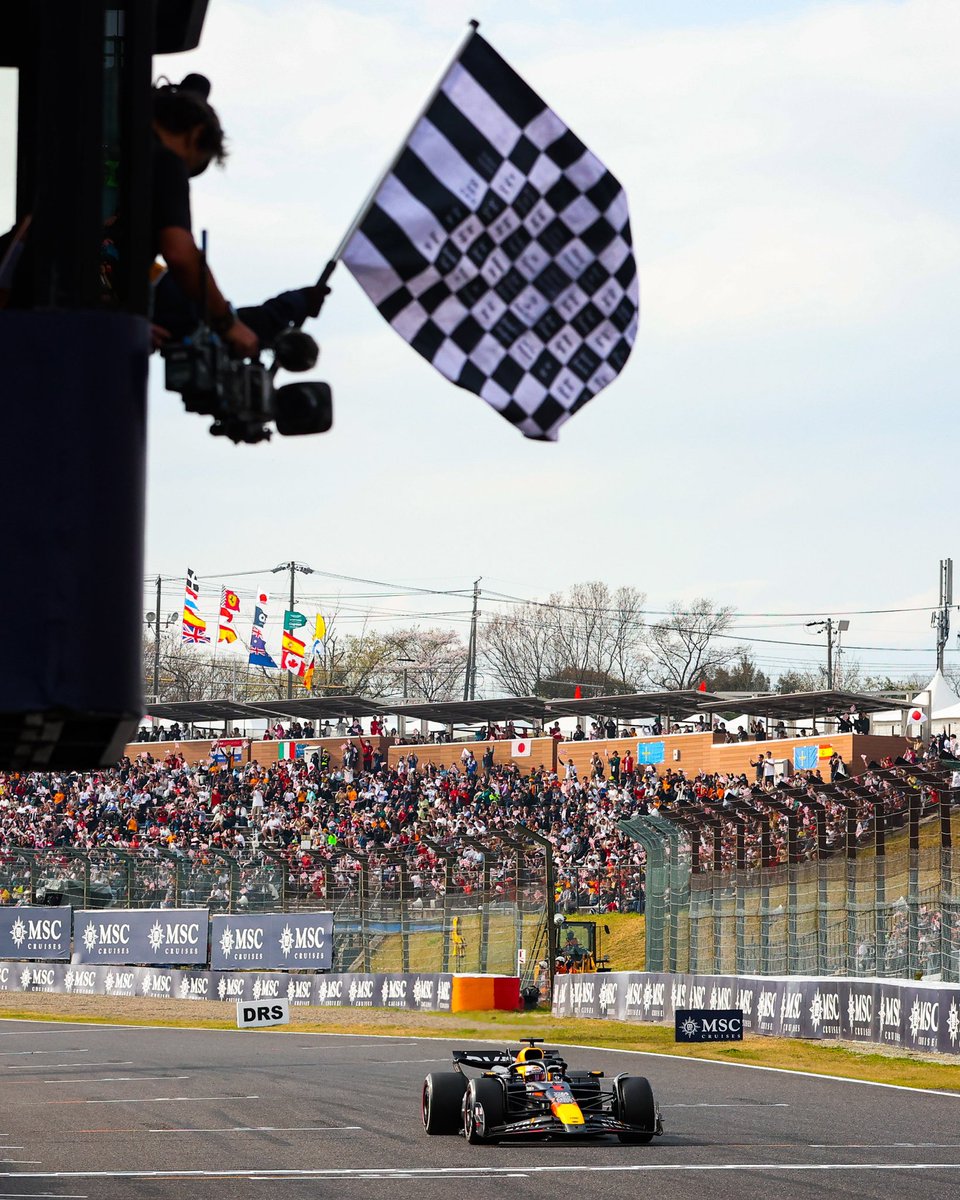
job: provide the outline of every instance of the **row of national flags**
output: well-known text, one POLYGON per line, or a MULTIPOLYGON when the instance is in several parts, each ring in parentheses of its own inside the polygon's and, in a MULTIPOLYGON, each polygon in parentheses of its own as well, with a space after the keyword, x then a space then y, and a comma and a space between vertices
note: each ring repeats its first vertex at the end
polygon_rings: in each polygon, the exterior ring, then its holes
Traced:
MULTIPOLYGON (((268 669, 279 669, 300 678, 308 690, 312 688, 316 659, 326 633, 325 619, 317 613, 314 624, 312 644, 308 652, 306 637, 297 634, 309 626, 308 617, 295 610, 284 610, 279 663, 268 648, 266 642, 269 596, 266 592, 259 592, 256 598, 249 641, 248 665, 268 669)), ((192 568, 188 568, 186 576, 181 639, 184 645, 210 644, 213 639, 199 605, 199 580, 192 568)), ((240 615, 240 601, 237 591, 225 585, 221 592, 216 644, 234 644, 240 639, 236 628, 240 615)))

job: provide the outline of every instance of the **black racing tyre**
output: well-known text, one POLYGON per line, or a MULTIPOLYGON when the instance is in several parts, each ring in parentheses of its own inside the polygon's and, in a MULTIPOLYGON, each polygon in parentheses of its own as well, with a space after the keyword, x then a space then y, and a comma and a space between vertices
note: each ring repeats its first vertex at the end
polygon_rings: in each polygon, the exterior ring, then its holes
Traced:
POLYGON ((626 1076, 619 1081, 617 1115, 620 1120, 628 1124, 640 1127, 638 1131, 618 1134, 619 1139, 622 1143, 637 1144, 648 1144, 655 1135, 656 1123, 656 1109, 651 1085, 645 1077, 626 1076))
POLYGON ((504 1123, 505 1115, 504 1090, 500 1082, 496 1079, 483 1077, 470 1081, 463 1103, 463 1123, 465 1136, 470 1144, 492 1144, 498 1140, 495 1136, 491 1136, 487 1131, 504 1123))
POLYGON ((427 1133, 433 1135, 455 1134, 459 1131, 462 1119, 462 1103, 467 1084, 466 1078, 458 1072, 439 1072, 428 1074, 425 1079, 422 1092, 421 1113, 424 1127, 427 1133))

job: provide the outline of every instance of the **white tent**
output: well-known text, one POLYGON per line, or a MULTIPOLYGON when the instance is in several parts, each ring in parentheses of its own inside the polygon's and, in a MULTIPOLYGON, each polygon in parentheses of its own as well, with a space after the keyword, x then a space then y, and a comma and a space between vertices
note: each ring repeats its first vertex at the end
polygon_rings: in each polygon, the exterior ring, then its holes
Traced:
POLYGON ((918 693, 913 700, 913 705, 923 705, 928 703, 934 720, 938 718, 941 710, 952 708, 960 704, 960 698, 947 681, 942 672, 938 669, 923 692, 918 693))
MULTIPOLYGON (((960 721, 960 699, 945 678, 942 672, 938 668, 926 687, 913 698, 910 707, 921 707, 926 710, 931 720, 931 727, 942 721, 960 721)), ((896 735, 900 735, 905 710, 908 706, 904 704, 903 708, 887 710, 871 714, 871 730, 875 733, 890 733, 896 735)))

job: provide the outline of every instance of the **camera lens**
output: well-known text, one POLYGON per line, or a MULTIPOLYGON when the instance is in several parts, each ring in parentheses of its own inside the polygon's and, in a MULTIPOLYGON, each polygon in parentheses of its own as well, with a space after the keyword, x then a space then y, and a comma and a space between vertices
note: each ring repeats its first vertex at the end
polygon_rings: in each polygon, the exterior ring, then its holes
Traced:
POLYGON ((332 391, 328 383, 316 381, 303 381, 285 385, 276 390, 274 403, 276 426, 279 433, 284 436, 292 436, 326 432, 331 428, 333 419, 332 391))

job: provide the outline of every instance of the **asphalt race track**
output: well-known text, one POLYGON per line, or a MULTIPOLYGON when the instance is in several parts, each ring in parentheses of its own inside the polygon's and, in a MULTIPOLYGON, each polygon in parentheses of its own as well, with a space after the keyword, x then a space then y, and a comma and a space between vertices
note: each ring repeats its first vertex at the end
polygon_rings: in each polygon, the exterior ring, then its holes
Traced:
POLYGON ((960 1194, 960 1097, 649 1055, 569 1048, 570 1066, 648 1074, 662 1108, 667 1133, 647 1147, 615 1143, 536 1143, 471 1148, 462 1138, 428 1138, 419 1121, 419 1089, 424 1074, 448 1064, 451 1043, 425 1039, 350 1037, 269 1031, 208 1031, 0 1021, 0 1198, 35 1196, 116 1200, 121 1197, 191 1198, 320 1197, 380 1198, 501 1197, 605 1197, 618 1192, 683 1200, 835 1196, 884 1197, 907 1192, 912 1200, 960 1194))

